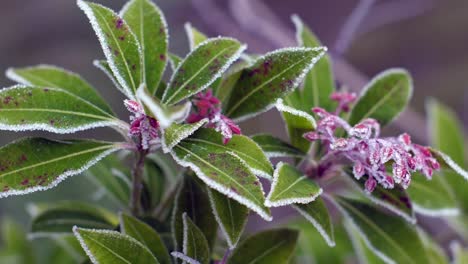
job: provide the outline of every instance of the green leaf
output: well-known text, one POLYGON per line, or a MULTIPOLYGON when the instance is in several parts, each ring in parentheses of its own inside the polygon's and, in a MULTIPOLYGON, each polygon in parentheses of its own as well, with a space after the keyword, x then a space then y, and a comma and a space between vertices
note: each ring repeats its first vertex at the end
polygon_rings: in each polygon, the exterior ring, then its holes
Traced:
POLYGON ((175 203, 173 211, 171 223, 172 232, 175 244, 175 251, 182 251, 183 237, 183 213, 186 213, 201 230, 208 242, 210 248, 213 248, 215 242, 217 230, 216 222, 211 209, 208 194, 204 184, 198 181, 189 175, 185 175, 183 183, 178 192, 175 199, 175 203))
POLYGON ((191 23, 185 23, 184 26, 188 39, 189 43, 190 51, 194 50, 196 47, 208 39, 208 37, 192 26, 191 23))
POLYGON ((252 66, 244 70, 235 86, 224 111, 228 116, 237 120, 244 120, 266 111, 270 109, 278 99, 283 97, 295 89, 303 79, 305 75, 326 52, 325 46, 318 48, 287 48, 281 49, 268 53, 254 62, 252 66))
POLYGON ((14 131, 37 130, 43 130, 55 133, 71 133, 88 129, 108 126, 116 128, 127 128, 126 124, 115 117, 87 101, 67 91, 57 88, 49 88, 31 87, 19 85, 0 90, 0 129, 14 131))
POLYGON ((460 264, 467 263, 468 261, 468 251, 466 248, 462 248, 462 246, 458 243, 460 242, 452 242, 452 245, 451 243, 450 247, 453 257, 453 264, 460 264))
POLYGON ((213 87, 213 92, 215 96, 219 99, 223 107, 227 104, 234 88, 236 84, 241 76, 243 70, 250 65, 245 61, 241 60, 234 63, 229 69, 223 76, 223 77, 219 79, 219 85, 213 87))
POLYGON ((60 88, 84 100, 108 113, 106 114, 114 115, 114 114, 109 106, 92 86, 78 75, 72 72, 54 66, 44 65, 39 65, 35 66, 22 68, 11 68, 7 70, 6 74, 10 79, 22 84, 29 86, 36 86, 52 88, 60 88))
POLYGON ((149 249, 158 260, 162 264, 171 264, 171 259, 168 253, 167 249, 158 233, 150 226, 134 217, 126 214, 120 214, 120 224, 122 233, 130 236, 134 238, 140 242, 149 249))
POLYGON ((12 195, 19 195, 37 191, 45 190, 54 187, 63 180, 70 176, 78 174, 84 171, 106 156, 120 148, 120 146, 114 143, 85 140, 77 140, 57 141, 40 138, 24 138, 9 144, 0 148, 0 191, 0 197, 6 197, 12 195))
MULTIPOLYGON (((181 165, 185 167, 190 167, 197 175, 202 180, 210 187, 216 190, 246 206, 257 213, 263 218, 269 221, 271 217, 269 209, 264 206, 264 196, 262 187, 258 179, 251 171, 251 170, 235 151, 233 151, 228 148, 222 148, 217 144, 222 144, 221 138, 204 138, 204 136, 212 134, 214 136, 218 134, 212 131, 200 129, 195 135, 184 140, 173 148, 172 156, 181 165), (215 144, 209 143, 214 141, 215 144)), ((234 137, 227 146, 236 142, 234 137)), ((242 142, 246 139, 241 138, 242 142)))
POLYGON ((88 203, 76 201, 62 201, 52 205, 48 205, 36 215, 32 221, 30 231, 34 237, 52 237, 58 234, 63 234, 72 233, 73 226, 78 225, 85 228, 106 229, 114 229, 118 224, 118 219, 116 215, 104 208, 88 203))
POLYGON ((241 204, 235 201, 216 191, 207 188, 213 213, 217 222, 222 232, 226 239, 230 249, 234 249, 236 246, 243 232, 248 219, 249 212, 248 208, 241 204))
POLYGON ((117 89, 125 95, 126 95, 126 92, 121 86, 118 82, 113 73, 111 68, 106 60, 94 60, 93 63, 94 66, 102 71, 112 82, 117 89))
POLYGON ((110 67, 118 82, 124 90, 126 94, 129 98, 134 99, 134 95, 143 80, 141 74, 141 67, 142 57, 140 53, 141 49, 136 37, 126 22, 114 12, 108 8, 101 5, 80 0, 77 3, 87 16, 98 38, 110 67))
POLYGON ((234 61, 238 59, 241 53, 245 50, 246 46, 231 38, 218 38, 209 39, 198 46, 190 53, 186 57, 176 69, 166 90, 163 97, 162 102, 170 105, 175 104, 205 89, 213 83, 217 78, 221 76, 234 61))
POLYGON ((322 198, 318 196, 315 201, 307 204, 301 204, 293 205, 293 208, 298 211, 301 215, 315 227, 319 233, 324 239, 328 246, 333 247, 335 246, 334 230, 330 215, 328 210, 322 198))
POLYGON ((204 125, 208 122, 208 119, 203 119, 198 122, 190 124, 173 124, 164 130, 162 144, 163 149, 166 154, 176 145, 194 133, 204 125))
POLYGON ((352 242, 352 244, 358 260, 359 260, 359 263, 368 264, 382 264, 387 263, 379 258, 374 252, 374 251, 367 246, 364 239, 357 228, 350 223, 351 222, 345 220, 343 224, 352 242))
MULTIPOLYGON (((331 64, 331 59, 329 55, 325 54, 307 74, 304 80, 304 84, 302 89, 298 89, 293 93, 300 95, 300 110, 307 111, 314 107, 322 107, 329 111, 333 110, 334 104, 329 97, 336 89, 331 64)), ((299 16, 293 14, 292 20, 296 27, 296 38, 299 46, 301 46, 313 48, 323 46, 318 39, 307 26, 305 26, 299 16)), ((294 107, 298 107, 298 105, 290 105, 294 107)))
POLYGON ((31 242, 28 240, 27 235, 24 231, 22 226, 16 221, 12 219, 3 217, 1 224, 2 243, 2 247, 0 253, 0 259, 1 263, 24 264, 32 264, 37 263, 36 259, 31 242))
POLYGON ((126 4, 120 13, 120 17, 124 19, 136 37, 141 48, 142 68, 142 73, 141 80, 144 80, 150 93, 155 94, 156 90, 161 79, 167 62, 168 36, 167 24, 161 10, 150 0, 132 0, 126 4))
POLYGON ((157 259, 152 255, 149 249, 135 239, 127 235, 125 235, 115 231, 78 228, 76 226, 72 229, 75 235, 84 250, 93 263, 113 263, 117 264, 140 263, 159 263, 157 259))
POLYGON ((257 143, 262 149, 269 158, 278 157, 297 157, 299 158, 304 157, 305 153, 281 139, 268 134, 258 134, 251 137, 251 139, 257 143))
POLYGON ((293 166, 283 162, 279 162, 273 175, 273 182, 267 198, 266 197, 265 205, 269 207, 278 207, 296 203, 303 204, 307 204, 312 202, 322 193, 322 189, 314 182, 293 166))
POLYGON ((113 199, 118 202, 123 206, 127 206, 129 202, 131 181, 129 176, 131 171, 125 165, 124 161, 117 157, 118 155, 113 154, 108 156, 92 167, 85 173, 90 176, 92 180, 105 189, 107 194, 113 199))
POLYGON ((451 189, 443 177, 445 176, 437 172, 433 175, 431 180, 425 179, 427 178, 418 173, 413 174, 410 187, 407 190, 415 211, 421 214, 431 216, 451 216, 456 215, 460 212, 457 207, 457 202, 451 189))
POLYGON ((352 179, 351 180, 367 199, 379 206, 381 206, 387 209, 393 213, 401 217, 407 221, 412 224, 416 224, 416 218, 413 206, 413 204, 407 191, 397 184, 393 189, 386 189, 379 185, 378 184, 372 193, 366 192, 364 186, 367 176, 362 177, 360 180, 355 179, 355 177, 351 175, 348 176, 352 179))
POLYGON ((374 118, 383 126, 389 123, 399 115, 404 109, 411 98, 413 89, 412 78, 406 70, 400 69, 390 69, 380 73, 371 80, 363 89, 360 96, 357 101, 350 114, 349 122, 352 126, 367 118, 374 118))
POLYGON ((335 197, 335 200, 345 215, 359 231, 368 247, 373 250, 376 255, 387 263, 428 263, 427 255, 425 254, 425 250, 418 234, 414 227, 400 218, 383 212, 372 206, 358 201, 340 197, 335 197))
POLYGON ((175 54, 171 53, 169 53, 169 59, 173 73, 177 69, 183 60, 182 58, 175 54))
POLYGON ((230 264, 265 264, 269 263, 282 264, 287 264, 293 253, 298 239, 299 234, 297 231, 290 229, 283 228, 281 229, 273 229, 257 233, 243 241, 233 252, 227 263, 230 264))
POLYGON ((426 233, 420 228, 418 228, 418 232, 420 236, 424 246, 426 250, 426 254, 428 255, 429 263, 432 264, 448 264, 449 262, 447 257, 442 248, 426 233))
POLYGON ((199 263, 204 264, 208 264, 210 261, 210 252, 207 240, 204 235, 202 231, 198 228, 185 212, 182 217, 183 219, 183 253, 187 256, 198 261, 199 263))
POLYGON ((160 126, 164 129, 168 127, 174 123, 178 123, 182 122, 186 119, 189 114, 191 110, 191 102, 186 102, 185 104, 181 104, 172 106, 165 105, 160 102, 157 98, 150 94, 148 90, 142 85, 138 90, 137 94, 137 98, 140 99, 147 108, 152 115, 158 120, 160 126))

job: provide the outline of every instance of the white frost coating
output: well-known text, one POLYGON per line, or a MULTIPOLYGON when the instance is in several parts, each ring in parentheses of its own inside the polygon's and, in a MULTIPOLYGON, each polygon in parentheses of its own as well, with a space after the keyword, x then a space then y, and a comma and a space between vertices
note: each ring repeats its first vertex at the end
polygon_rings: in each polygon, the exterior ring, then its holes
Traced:
POLYGON ((313 128, 316 128, 316 121, 313 116, 305 112, 286 105, 284 103, 283 99, 278 99, 275 105, 279 112, 286 112, 292 114, 292 115, 301 117, 309 121, 313 128))
MULTIPOLYGON (((313 67, 318 60, 324 56, 328 49, 324 46, 320 47, 309 48, 301 47, 296 47, 282 48, 268 53, 260 57, 255 61, 254 66, 258 62, 264 60, 270 56, 274 55, 278 53, 291 52, 296 52, 300 51, 304 52, 311 51, 322 51, 318 55, 314 57, 308 65, 303 70, 293 81, 293 84, 290 86, 294 88, 298 86, 305 76, 313 67)), ((265 112, 269 110, 274 106, 276 102, 275 102, 268 105, 256 112, 249 114, 233 119, 236 122, 241 122, 260 114, 265 112)), ((239 101, 233 109, 237 109, 240 104, 248 98, 245 97, 239 101)), ((229 116, 232 113, 228 113, 229 116)), ((232 109, 229 110, 232 111, 232 109)))
POLYGON ((308 221, 315 227, 320 234, 325 240, 328 246, 333 247, 336 245, 335 242, 325 230, 322 225, 315 220, 312 216, 297 206, 293 205, 292 207, 296 210, 308 221))
POLYGON ((468 172, 466 171, 462 168, 456 163, 446 154, 438 150, 432 150, 437 153, 436 154, 440 156, 448 166, 461 176, 465 178, 465 180, 468 180, 468 172))
POLYGON ((94 66, 102 71, 111 81, 117 89, 121 92, 128 98, 131 100, 135 100, 135 98, 133 94, 129 94, 125 91, 114 77, 114 75, 110 72, 102 65, 100 60, 94 60, 93 63, 94 66))
MULTIPOLYGON (((253 168, 247 164, 247 162, 239 156, 233 151, 227 151, 229 154, 237 158, 249 171, 255 175, 266 179, 271 180, 271 175, 270 175, 264 171, 257 169, 253 168)), ((263 193, 263 188, 262 191, 263 193)))
MULTIPOLYGON (((78 7, 85 13, 90 21, 90 23, 94 30, 100 42, 106 58, 109 64, 109 66, 113 72, 115 77, 125 91, 128 97, 131 98, 133 97, 133 90, 126 81, 118 69, 113 57, 112 53, 109 48, 109 45, 99 24, 94 14, 94 11, 90 7, 87 2, 82 0, 78 0, 77 3, 78 7)), ((127 32, 132 36, 134 40, 140 54, 142 54, 141 47, 137 40, 135 34, 131 31, 127 32)), ((94 4, 99 6, 111 12, 117 16, 112 10, 106 7, 99 4, 94 4)), ((127 26, 128 26, 125 21, 122 22, 127 26)), ((139 64, 141 64, 141 55, 139 64)), ((130 74, 129 76, 131 79, 132 77, 130 74)), ((141 84, 135 84, 137 86, 141 84)))
POLYGON ((169 127, 172 123, 176 122, 180 122, 186 119, 190 113, 192 105, 189 101, 185 102, 182 108, 175 112, 170 112, 172 113, 167 114, 165 109, 162 108, 159 104, 155 102, 154 98, 149 94, 147 92, 144 85, 141 85, 137 92, 137 98, 141 100, 148 108, 158 121, 162 129, 169 127))
MULTIPOLYGON (((81 234, 80 235, 80 230, 83 230, 92 232, 98 234, 103 234, 111 236, 115 239, 118 238, 125 238, 129 243, 134 244, 146 251, 151 256, 152 256, 156 264, 157 260, 156 259, 146 246, 145 246, 140 242, 132 237, 120 233, 112 230, 98 229, 81 228, 76 226, 73 226, 72 230, 75 236, 79 242, 81 246, 90 259, 93 264, 98 264, 100 263, 94 256, 84 240, 81 234)), ((120 255, 118 256, 122 258, 120 255)))
MULTIPOLYGON (((227 242, 230 250, 233 250, 237 245, 240 239, 240 235, 235 242, 233 241, 229 235, 216 209, 216 207, 212 192, 208 187, 208 191, 207 191, 209 199, 213 214, 221 230, 221 231, 226 239, 227 242)), ((247 221, 244 221, 244 227, 246 222, 247 221)))
POLYGON ((460 210, 457 208, 444 208, 434 209, 426 208, 415 203, 413 203, 413 205, 414 211, 420 214, 431 217, 436 217, 453 216, 457 216, 460 214, 460 210))
MULTIPOLYGON (((380 80, 388 75, 393 74, 404 74, 409 76, 409 72, 404 69, 400 68, 393 68, 383 71, 374 77, 361 91, 357 101, 356 104, 359 103, 359 99, 363 97, 367 93, 370 88, 374 86, 376 82, 380 81, 380 80)), ((407 102, 409 102, 412 97, 413 93, 413 83, 412 78, 408 78, 409 84, 409 88, 410 92, 408 93, 407 102)), ((403 108, 398 112, 396 113, 392 119, 387 122, 390 123, 394 120, 401 114, 404 109, 403 108)))
POLYGON ((265 220, 268 221, 272 221, 272 216, 266 211, 262 208, 224 186, 214 181, 205 175, 199 167, 192 163, 185 160, 178 158, 176 154, 171 150, 171 155, 178 164, 184 167, 188 167, 192 169, 200 179, 204 181, 208 186, 214 189, 230 198, 235 200, 255 212, 265 220))
MULTIPOLYGON (((393 205, 394 204, 387 203, 381 200, 376 198, 367 192, 353 180, 348 178, 346 178, 347 180, 351 182, 353 186, 363 193, 370 201, 377 205, 381 206, 385 208, 406 220, 407 221, 412 224, 416 224, 417 220, 415 215, 413 211, 410 216, 393 205)), ((414 209, 414 205, 412 204, 413 205, 413 209, 414 209)))
POLYGON ((161 135, 162 141, 161 140, 162 145, 162 148, 164 153, 169 153, 172 148, 179 143, 184 139, 190 136, 209 121, 207 118, 205 118, 194 124, 187 131, 186 127, 191 125, 193 124, 183 124, 182 127, 181 127, 171 133, 174 134, 180 133, 177 136, 168 146, 165 139, 165 130, 162 130, 162 137, 161 135))
POLYGON ((98 162, 105 157, 114 152, 120 149, 121 147, 117 145, 112 146, 108 148, 110 149, 102 153, 84 165, 80 168, 75 170, 70 170, 60 175, 52 182, 46 186, 36 186, 23 190, 11 190, 4 192, 0 192, 0 198, 4 198, 13 195, 22 195, 38 191, 42 191, 50 189, 57 186, 61 182, 70 176, 76 175, 81 173, 89 168, 98 162))
POLYGON ((183 229, 183 252, 186 256, 188 253, 188 222, 187 217, 188 217, 186 212, 185 211, 182 215, 183 229))
POLYGON ((192 26, 190 22, 186 22, 184 25, 184 29, 188 38, 190 51, 194 50, 195 48, 195 43, 194 39, 193 30, 192 26))
MULTIPOLYGON (((180 62, 178 66, 174 71, 170 80, 167 88, 164 93, 162 97, 162 101, 169 101, 177 94, 179 90, 174 93, 170 99, 166 100, 166 98, 169 90, 176 75, 180 68, 186 61, 186 60, 192 56, 192 54, 202 47, 214 41, 223 40, 230 40, 238 42, 236 39, 227 37, 219 37, 214 38, 210 38, 199 44, 195 49, 188 53, 186 57, 180 62)), ((192 92, 193 95, 205 89, 211 85, 215 80, 222 76, 222 75, 229 67, 231 65, 236 61, 247 48, 246 44, 240 46, 238 50, 232 55, 218 71, 215 75, 212 75, 212 78, 202 86, 197 89, 197 90, 192 92)))
POLYGON ((293 14, 292 16, 291 14, 291 19, 294 25, 295 25, 296 31, 295 35, 298 46, 304 46, 304 44, 301 35, 303 33, 303 29, 304 29, 303 23, 299 16, 297 14, 293 14))
MULTIPOLYGON (((280 173, 279 173, 282 168, 285 164, 286 163, 280 162, 279 161, 273 175, 273 180, 270 191, 265 201, 265 206, 270 207, 279 207, 297 203, 302 204, 307 204, 314 201, 323 191, 321 188, 319 190, 315 195, 306 197, 297 197, 285 199, 275 200, 277 201, 271 201, 271 197, 276 189, 279 179, 280 173)), ((307 177, 303 176, 304 180, 307 177)))
POLYGON ((180 252, 173 251, 172 253, 171 251, 171 255, 176 258, 180 259, 185 262, 183 263, 195 264, 199 264, 201 263, 191 258, 180 252))

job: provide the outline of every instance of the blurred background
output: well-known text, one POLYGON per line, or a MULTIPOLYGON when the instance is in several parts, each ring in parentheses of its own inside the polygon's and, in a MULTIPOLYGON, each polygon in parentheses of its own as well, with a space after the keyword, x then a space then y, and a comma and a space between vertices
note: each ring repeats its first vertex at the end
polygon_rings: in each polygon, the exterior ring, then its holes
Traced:
MULTIPOLYGON (((188 45, 183 26, 187 21, 209 36, 226 35, 235 37, 248 44, 250 52, 265 52, 279 47, 296 45, 294 37, 294 26, 290 19, 291 14, 298 14, 329 49, 334 61, 335 73, 338 83, 354 91, 359 91, 368 79, 386 68, 401 67, 408 69, 414 77, 415 92, 412 101, 412 108, 403 115, 390 131, 405 130, 414 135, 422 144, 427 139, 424 115, 424 102, 429 97, 435 97, 456 111, 466 127, 468 119, 468 0, 364 0, 360 1, 324 0, 204 0, 157 0, 156 2, 164 12, 169 25, 171 51, 182 56, 188 52, 188 45)), ((2 1, 0 9, 0 71, 4 71, 9 67, 19 67, 43 63, 57 65, 81 74, 99 90, 123 119, 129 115, 122 106, 123 97, 107 78, 92 65, 92 61, 104 57, 95 35, 83 13, 77 8, 75 0, 17 0, 13 1, 2 1)), ((97 197, 90 192, 90 183, 85 177, 76 176, 63 183, 56 189, 23 197, 12 197, 0 200, 0 215, 9 214, 27 225, 26 208, 29 201, 42 201, 81 198, 92 200, 97 197)), ((240 124, 246 134, 268 130, 279 136, 286 136, 278 113, 273 110, 251 121, 240 124)), ((104 128, 91 133, 87 132, 79 133, 83 137, 90 136, 108 140, 117 139, 118 135, 104 128)), ((101 0, 97 2, 119 11, 126 0, 101 0)), ((0 136, 1 146, 20 136, 16 133, 2 132, 0 136)), ((0 81, 2 88, 14 84, 1 74, 0 81)))

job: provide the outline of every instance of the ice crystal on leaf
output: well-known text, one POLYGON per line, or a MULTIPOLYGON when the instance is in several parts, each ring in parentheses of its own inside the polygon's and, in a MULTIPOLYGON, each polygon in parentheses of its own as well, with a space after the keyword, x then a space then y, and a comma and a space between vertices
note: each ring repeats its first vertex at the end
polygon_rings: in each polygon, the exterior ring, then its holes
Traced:
POLYGON ((156 119, 145 114, 144 109, 141 104, 135 101, 131 100, 125 100, 124 103, 127 109, 134 114, 130 117, 131 123, 129 132, 129 136, 135 139, 138 143, 137 147, 140 149, 147 150, 153 145, 157 144, 160 142, 158 133, 159 125, 158 121, 156 119))
MULTIPOLYGON (((410 136, 405 133, 397 137, 380 137, 380 125, 376 120, 369 118, 363 120, 353 127, 336 114, 330 113, 323 109, 316 107, 311 110, 320 118, 316 130, 303 134, 308 141, 321 141, 327 151, 325 155, 320 161, 317 172, 319 176, 334 167, 352 162, 354 178, 359 179, 365 175, 369 176, 364 185, 367 192, 372 192, 378 184, 387 189, 393 188, 396 183, 407 189, 411 180, 411 173, 418 171, 431 179, 434 170, 438 170, 441 166, 432 155, 428 147, 412 143, 410 136), (338 128, 346 131, 347 137, 339 137, 338 128)), ((339 101, 338 112, 340 107, 342 111, 349 110, 349 104, 354 100, 352 95, 340 94, 335 94, 331 97, 339 101)))
POLYGON ((241 129, 229 118, 223 115, 221 112, 220 102, 219 99, 213 96, 211 89, 208 89, 205 93, 201 92, 196 95, 192 100, 195 110, 188 116, 187 121, 189 123, 195 123, 207 117, 209 121, 207 126, 214 129, 222 134, 223 138, 223 143, 227 144, 234 134, 241 134, 241 129))

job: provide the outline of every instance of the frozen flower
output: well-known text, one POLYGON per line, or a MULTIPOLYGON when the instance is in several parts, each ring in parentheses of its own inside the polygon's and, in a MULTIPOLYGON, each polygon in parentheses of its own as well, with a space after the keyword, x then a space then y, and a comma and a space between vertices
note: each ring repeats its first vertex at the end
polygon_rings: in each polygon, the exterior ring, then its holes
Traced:
POLYGON ((206 118, 209 120, 207 127, 213 128, 217 131, 220 132, 223 137, 223 143, 227 144, 234 134, 241 134, 240 128, 230 119, 222 114, 219 99, 213 96, 212 92, 209 88, 205 93, 201 92, 196 95, 192 100, 195 110, 188 117, 186 121, 189 123, 194 123, 206 118))
POLYGON ((130 117, 131 123, 129 132, 129 136, 137 139, 139 143, 137 147, 144 150, 148 150, 153 143, 159 142, 159 133, 158 135, 159 124, 155 118, 146 115, 142 106, 138 102, 131 100, 125 100, 124 103, 128 110, 134 114, 130 117))
POLYGON ((418 171, 425 175, 427 178, 431 178, 433 171, 439 169, 440 165, 427 147, 412 143, 411 138, 408 134, 404 133, 398 137, 380 137, 380 125, 375 119, 366 119, 353 126, 350 125, 344 120, 337 115, 328 112, 321 108, 314 108, 313 111, 319 118, 316 130, 304 134, 305 138, 310 141, 321 141, 327 151, 321 162, 329 164, 331 162, 341 163, 344 161, 352 163, 354 178, 359 179, 366 174, 368 177, 365 183, 365 188, 367 192, 372 192, 378 184, 387 189, 394 188, 395 183, 401 185, 404 189, 409 186, 411 179, 411 173, 418 171), (342 129, 348 134, 344 137, 338 137, 337 129, 342 129))
POLYGON ((347 112, 350 110, 350 106, 357 98, 356 94, 355 93, 343 92, 333 92, 330 97, 330 99, 335 101, 339 103, 336 109, 336 114, 338 115, 340 111, 347 112))

